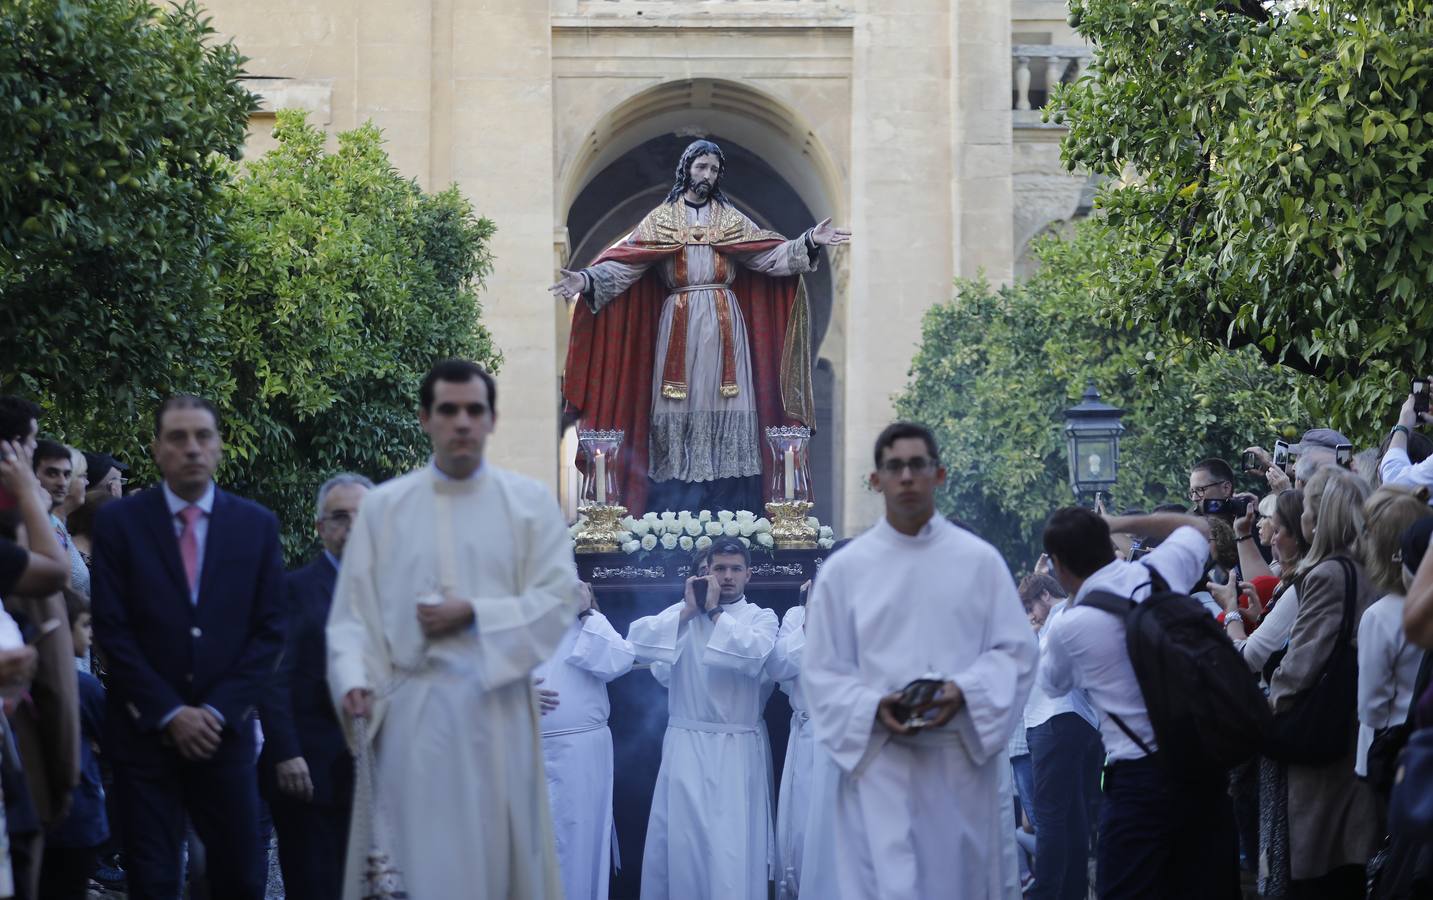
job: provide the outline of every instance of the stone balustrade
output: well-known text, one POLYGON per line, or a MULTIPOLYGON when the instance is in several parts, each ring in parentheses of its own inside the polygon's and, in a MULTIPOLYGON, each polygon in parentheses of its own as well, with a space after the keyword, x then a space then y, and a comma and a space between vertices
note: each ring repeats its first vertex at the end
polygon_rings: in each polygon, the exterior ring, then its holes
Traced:
POLYGON ((1047 101, 1052 85, 1070 82, 1079 77, 1091 55, 1090 48, 1078 45, 1014 44, 1012 48, 1013 78, 1013 105, 1016 127, 1049 127, 1041 119, 1039 111, 1047 101))

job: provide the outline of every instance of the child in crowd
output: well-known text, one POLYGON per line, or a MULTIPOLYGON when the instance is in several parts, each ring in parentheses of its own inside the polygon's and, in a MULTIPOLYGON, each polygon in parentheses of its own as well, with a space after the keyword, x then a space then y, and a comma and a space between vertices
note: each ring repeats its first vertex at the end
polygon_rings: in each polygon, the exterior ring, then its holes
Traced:
MULTIPOLYGON (((77 673, 81 732, 81 780, 74 790, 68 815, 48 831, 42 867, 40 896, 57 900, 86 900, 91 875, 96 867, 102 846, 110 836, 104 795, 96 753, 104 715, 104 690, 99 680, 86 670, 77 673)), ((91 616, 85 595, 67 589, 65 595, 75 654, 78 659, 87 656, 92 640, 91 616)))

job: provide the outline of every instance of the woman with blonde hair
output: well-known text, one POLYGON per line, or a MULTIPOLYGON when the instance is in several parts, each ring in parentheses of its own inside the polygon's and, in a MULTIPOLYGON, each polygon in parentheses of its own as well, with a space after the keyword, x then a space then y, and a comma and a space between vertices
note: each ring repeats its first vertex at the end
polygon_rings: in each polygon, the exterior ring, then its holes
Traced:
MULTIPOLYGON (((1357 544, 1364 527, 1364 505, 1370 490, 1366 482, 1346 470, 1330 466, 1319 469, 1306 484, 1301 528, 1309 546, 1295 570, 1299 602, 1287 649, 1271 675, 1269 698, 1276 718, 1327 717, 1345 728, 1339 709, 1323 709, 1304 702, 1311 692, 1331 687, 1326 678, 1354 678, 1351 668, 1343 668, 1356 647, 1354 634, 1361 616, 1373 600, 1373 589, 1358 559, 1357 544)), ((1353 773, 1358 724, 1349 708, 1345 734, 1335 736, 1347 750, 1331 761, 1311 762, 1265 760, 1261 772, 1260 894, 1266 897, 1361 897, 1364 867, 1373 850, 1380 831, 1374 794, 1353 773)), ((1350 700, 1356 687, 1348 683, 1350 700)))
POLYGON ((1366 573, 1382 596, 1366 610, 1358 626, 1358 716, 1360 723, 1355 772, 1368 780, 1383 798, 1392 783, 1382 784, 1391 774, 1392 759, 1376 759, 1372 779, 1369 774, 1369 750, 1378 731, 1403 724, 1407 720, 1415 681, 1424 653, 1409 644, 1403 628, 1405 593, 1414 575, 1406 566, 1401 543, 1405 532, 1419 520, 1433 515, 1427 506, 1428 489, 1388 483, 1376 490, 1364 507, 1366 527, 1358 546, 1366 573))

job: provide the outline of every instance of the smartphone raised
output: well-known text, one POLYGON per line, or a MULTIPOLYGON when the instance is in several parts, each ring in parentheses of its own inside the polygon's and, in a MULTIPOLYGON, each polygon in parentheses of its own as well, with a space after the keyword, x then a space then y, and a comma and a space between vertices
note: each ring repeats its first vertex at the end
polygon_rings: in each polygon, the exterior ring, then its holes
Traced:
POLYGON ((1429 412, 1430 406, 1430 383, 1428 379, 1413 379, 1411 389, 1411 393, 1414 399, 1414 414, 1425 414, 1429 412))
POLYGON ((704 576, 692 582, 693 593, 695 598, 698 609, 704 609, 707 601, 708 588, 710 584, 704 576))
POLYGON ((1241 467, 1244 473, 1261 473, 1264 469, 1257 452, 1252 450, 1248 450, 1243 453, 1241 467))
POLYGON ((1347 469, 1352 468, 1353 456, 1353 446, 1347 443, 1337 444, 1335 451, 1335 461, 1338 466, 1347 469))
POLYGON ((1288 443, 1281 439, 1275 441, 1272 457, 1272 465, 1280 469, 1286 469, 1289 461, 1290 453, 1290 448, 1288 443))

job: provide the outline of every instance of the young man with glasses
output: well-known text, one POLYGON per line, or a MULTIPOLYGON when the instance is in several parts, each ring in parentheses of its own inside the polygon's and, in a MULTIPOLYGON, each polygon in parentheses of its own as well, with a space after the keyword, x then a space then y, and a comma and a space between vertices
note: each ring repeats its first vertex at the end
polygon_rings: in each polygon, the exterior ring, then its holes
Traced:
POLYGON ((325 630, 345 545, 362 502, 374 484, 362 475, 343 473, 328 479, 318 491, 315 526, 323 548, 317 559, 285 576, 285 648, 259 711, 266 737, 259 763, 259 786, 269 805, 278 837, 280 866, 287 896, 332 900, 340 898, 353 787, 353 763, 326 684, 327 664, 325 630))
POLYGON ((1191 471, 1189 482, 1190 487, 1189 496, 1197 508, 1201 501, 1207 499, 1230 499, 1234 493, 1234 474, 1232 469, 1223 459, 1211 458, 1197 462, 1191 471))
POLYGON ((831 886, 812 896, 904 900, 942 896, 989 899, 1004 895, 1007 874, 1000 862, 1009 835, 1000 809, 1010 798, 999 790, 1008 739, 1020 721, 1036 668, 1037 647, 1008 567, 994 547, 936 514, 935 493, 946 477, 932 432, 912 422, 889 426, 877 439, 871 485, 884 496, 885 516, 825 563, 812 591, 801 677, 817 740, 838 768, 831 821, 807 833, 806 859, 832 860, 831 886))

